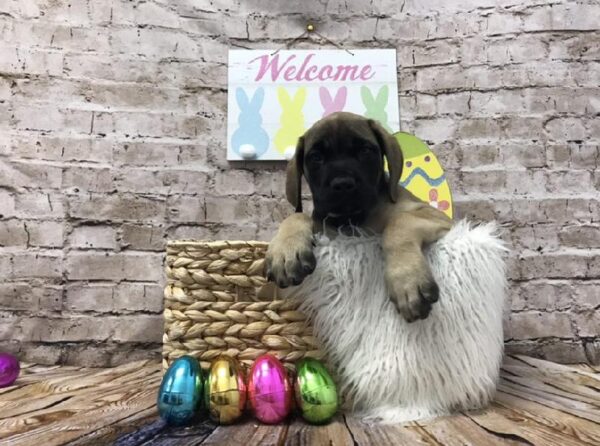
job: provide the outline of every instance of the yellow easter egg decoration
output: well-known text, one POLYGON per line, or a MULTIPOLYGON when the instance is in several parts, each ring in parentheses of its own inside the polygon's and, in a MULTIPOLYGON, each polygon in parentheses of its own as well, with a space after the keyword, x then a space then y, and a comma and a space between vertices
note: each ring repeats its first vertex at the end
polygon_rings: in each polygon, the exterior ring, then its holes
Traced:
POLYGON ((418 198, 436 208, 442 211, 451 218, 453 217, 453 209, 451 192, 444 172, 437 158, 424 142, 415 136, 404 132, 397 132, 394 135, 400 146, 403 153, 404 163, 403 171, 400 180, 400 185, 407 189, 418 198))

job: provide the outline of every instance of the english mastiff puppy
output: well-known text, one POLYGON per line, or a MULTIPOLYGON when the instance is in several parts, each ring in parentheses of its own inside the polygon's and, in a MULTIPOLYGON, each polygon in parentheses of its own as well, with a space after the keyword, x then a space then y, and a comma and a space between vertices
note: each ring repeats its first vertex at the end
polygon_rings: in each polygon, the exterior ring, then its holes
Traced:
POLYGON ((452 221, 444 213, 423 202, 398 184, 403 169, 403 156, 396 139, 377 122, 349 112, 336 112, 317 122, 299 139, 294 156, 287 167, 286 196, 297 211, 282 222, 276 235, 270 244, 266 257, 266 276, 282 288, 299 284, 315 270, 316 262, 313 252, 313 233, 320 232, 334 233, 355 226, 368 232, 381 234, 385 265, 385 277, 390 297, 400 314, 409 322, 426 318, 439 296, 439 290, 422 251, 423 247, 441 238, 451 229, 452 221), (311 191, 314 207, 312 217, 302 213, 301 192, 301 176, 305 177, 311 191), (384 160, 389 168, 389 178, 384 175, 384 160))

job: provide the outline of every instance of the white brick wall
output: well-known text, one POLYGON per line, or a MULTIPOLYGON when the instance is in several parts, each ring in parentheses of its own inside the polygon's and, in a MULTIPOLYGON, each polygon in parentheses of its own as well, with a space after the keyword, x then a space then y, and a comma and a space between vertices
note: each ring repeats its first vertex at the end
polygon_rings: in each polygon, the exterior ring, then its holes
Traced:
MULTIPOLYGON (((402 127, 428 141, 447 169, 459 214, 475 219, 500 221, 512 246, 510 305, 505 321, 508 349, 561 361, 600 361, 599 310, 600 304, 600 99, 600 29, 598 1, 442 0, 316 0, 289 2, 274 0, 66 1, 6 0, 0 3, 0 306, 0 346, 33 361, 107 365, 156 354, 161 343, 162 255, 166 238, 270 238, 280 220, 292 210, 283 198, 284 166, 278 163, 230 164, 225 159, 227 48, 280 47, 302 33, 308 20, 315 20, 321 33, 349 47, 393 47, 398 50, 398 74, 402 127)), ((298 47, 316 47, 304 41, 298 47)))

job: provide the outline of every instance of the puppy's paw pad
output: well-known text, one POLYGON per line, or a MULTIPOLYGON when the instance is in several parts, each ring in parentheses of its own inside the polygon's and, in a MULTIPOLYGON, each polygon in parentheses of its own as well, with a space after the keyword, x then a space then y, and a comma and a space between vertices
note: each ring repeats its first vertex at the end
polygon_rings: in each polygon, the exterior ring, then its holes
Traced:
POLYGON ((293 237, 288 237, 282 240, 275 238, 270 245, 266 255, 266 277, 270 280, 275 282, 281 288, 285 288, 292 285, 298 285, 303 281, 305 277, 313 272, 316 266, 316 260, 313 251, 312 237, 295 236, 293 237))
POLYGON ((400 315, 408 322, 413 322, 420 319, 426 319, 431 312, 432 306, 439 298, 439 288, 433 279, 425 279, 420 283, 412 277, 402 278, 391 274, 386 277, 391 299, 400 315))
POLYGON ((311 274, 315 270, 316 266, 316 258, 312 249, 310 250, 305 250, 298 253, 298 260, 302 266, 303 272, 307 275, 311 274))
POLYGON ((419 286, 419 294, 423 300, 429 303, 436 303, 439 299, 439 287, 433 279, 424 283, 419 286))

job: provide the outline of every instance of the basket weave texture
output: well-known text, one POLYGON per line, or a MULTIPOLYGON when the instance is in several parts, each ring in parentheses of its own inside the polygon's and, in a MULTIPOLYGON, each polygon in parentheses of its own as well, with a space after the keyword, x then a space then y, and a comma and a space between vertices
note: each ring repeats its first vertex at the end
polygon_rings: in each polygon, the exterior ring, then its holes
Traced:
POLYGON ((264 258, 269 243, 252 241, 172 241, 167 244, 166 273, 163 348, 163 368, 168 367, 173 360, 186 354, 197 358, 203 367, 208 367, 211 361, 222 353, 234 357, 249 366, 261 354, 270 353, 282 360, 286 366, 293 368, 293 363, 306 356, 322 358, 322 354, 303 313, 298 311, 299 301, 292 299, 277 299, 277 288, 268 283, 263 275, 264 258))

